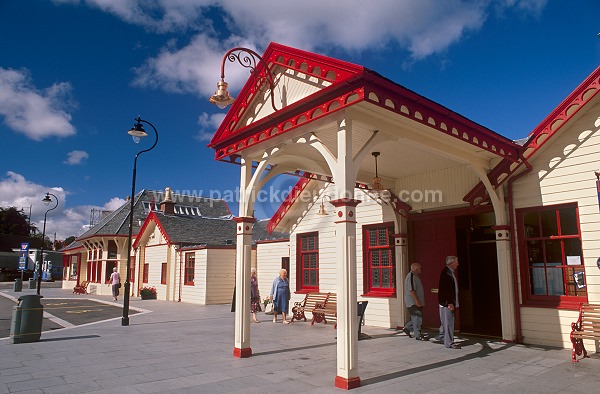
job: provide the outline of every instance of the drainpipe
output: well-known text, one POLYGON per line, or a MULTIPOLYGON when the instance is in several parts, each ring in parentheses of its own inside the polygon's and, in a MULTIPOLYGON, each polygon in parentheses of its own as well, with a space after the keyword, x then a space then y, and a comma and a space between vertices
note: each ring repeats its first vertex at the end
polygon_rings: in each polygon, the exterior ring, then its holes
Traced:
POLYGON ((180 245, 179 252, 179 269, 180 273, 179 277, 178 296, 178 302, 181 302, 182 286, 182 252, 181 247, 180 245))
POLYGON ((517 248, 516 241, 515 220, 514 216, 513 201, 513 193, 512 186, 513 182, 532 171, 532 166, 527 161, 527 160, 521 157, 527 169, 516 176, 509 178, 507 183, 508 187, 509 220, 512 231, 515 231, 510 239, 511 251, 511 257, 513 269, 513 289, 515 297, 516 331, 516 342, 521 344, 523 339, 521 329, 519 291, 517 270, 516 249, 517 248))

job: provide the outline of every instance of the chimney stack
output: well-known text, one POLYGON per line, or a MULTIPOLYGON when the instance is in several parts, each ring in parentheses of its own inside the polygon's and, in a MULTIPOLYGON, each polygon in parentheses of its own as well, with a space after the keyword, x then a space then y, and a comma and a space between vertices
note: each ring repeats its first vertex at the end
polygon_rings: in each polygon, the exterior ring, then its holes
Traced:
POLYGON ((160 203, 160 210, 165 214, 171 215, 175 213, 174 212, 175 202, 173 202, 171 193, 171 189, 170 187, 166 187, 165 192, 165 196, 164 200, 160 203))

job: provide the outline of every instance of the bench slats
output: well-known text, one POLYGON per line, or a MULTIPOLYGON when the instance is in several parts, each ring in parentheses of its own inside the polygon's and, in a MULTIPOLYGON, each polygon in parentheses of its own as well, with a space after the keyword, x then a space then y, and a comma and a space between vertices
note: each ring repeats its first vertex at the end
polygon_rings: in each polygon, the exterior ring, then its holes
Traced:
POLYGON ((87 294, 88 281, 82 281, 81 284, 78 284, 74 286, 73 290, 73 294, 87 294))
POLYGON ((292 317, 291 321, 303 319, 307 321, 305 311, 312 311, 316 307, 321 304, 325 304, 330 295, 330 293, 313 292, 315 293, 307 293, 304 299, 300 302, 296 302, 292 310, 292 317))
POLYGON ((570 335, 571 341, 573 345, 572 354, 572 361, 578 363, 577 356, 583 356, 583 358, 588 358, 587 352, 583 343, 583 339, 600 340, 600 305, 584 303, 582 303, 580 307, 580 315, 578 320, 572 324, 572 331, 570 335))
POLYGON ((334 328, 338 327, 337 326, 337 302, 336 293, 330 293, 329 297, 325 303, 326 304, 317 305, 312 311, 313 317, 311 323, 312 326, 316 322, 318 323, 323 322, 327 325, 328 320, 335 320, 334 328))

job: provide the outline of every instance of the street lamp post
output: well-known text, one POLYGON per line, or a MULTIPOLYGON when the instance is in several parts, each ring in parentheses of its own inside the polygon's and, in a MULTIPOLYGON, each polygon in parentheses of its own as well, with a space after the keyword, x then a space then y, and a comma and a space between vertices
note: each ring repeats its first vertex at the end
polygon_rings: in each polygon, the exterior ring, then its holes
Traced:
POLYGON ((126 279, 124 287, 124 298, 122 322, 122 326, 129 326, 129 312, 130 290, 131 251, 132 245, 132 230, 133 224, 134 202, 136 180, 137 164, 137 159, 142 153, 150 151, 157 145, 158 139, 158 133, 154 125, 138 116, 138 117, 134 126, 128 133, 133 139, 136 144, 140 142, 141 138, 149 136, 144 129, 142 123, 145 123, 151 126, 155 134, 155 139, 154 143, 150 148, 140 151, 135 155, 134 160, 131 195, 130 202, 129 224, 128 235, 126 270, 126 279))
POLYGON ((48 192, 42 201, 47 207, 53 200, 49 197, 52 196, 56 200, 56 204, 51 208, 47 210, 44 216, 44 220, 42 236, 42 241, 41 250, 40 261, 37 268, 37 295, 40 295, 41 284, 42 274, 41 274, 44 256, 44 247, 46 224, 47 216, 48 212, 57 208, 58 204, 58 198, 54 195, 48 192))

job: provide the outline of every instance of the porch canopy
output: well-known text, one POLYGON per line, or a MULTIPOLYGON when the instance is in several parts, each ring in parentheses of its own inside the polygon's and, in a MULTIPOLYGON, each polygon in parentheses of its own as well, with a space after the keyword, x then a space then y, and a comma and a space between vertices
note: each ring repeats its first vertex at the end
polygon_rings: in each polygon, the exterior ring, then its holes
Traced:
MULTIPOLYGON (((481 181, 495 209, 496 225, 506 225, 501 189, 495 190, 497 179, 488 178, 491 169, 500 161, 519 162, 520 147, 508 139, 452 111, 361 66, 277 44, 271 42, 209 144, 215 151, 215 159, 241 165, 239 214, 237 233, 237 299, 234 355, 241 357, 250 356, 250 249, 254 196, 275 174, 308 174, 332 181, 335 185, 336 224, 338 295, 337 373, 335 382, 338 387, 349 388, 360 386, 357 364, 357 337, 350 334, 357 331, 356 295, 355 208, 361 202, 354 199, 355 185, 370 189, 376 169, 371 153, 378 152, 377 171, 384 188, 394 191, 402 188, 402 179, 456 167, 475 179, 464 191, 464 198, 481 181), (264 83, 270 78, 272 87, 264 83)), ((270 223, 276 228, 293 202, 288 200, 290 206, 279 210, 270 223)), ((504 312, 510 312, 513 302, 510 294, 504 312)), ((498 263, 508 265, 507 252, 498 263)), ((503 328, 511 336, 511 327, 503 328)))

